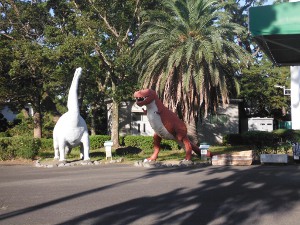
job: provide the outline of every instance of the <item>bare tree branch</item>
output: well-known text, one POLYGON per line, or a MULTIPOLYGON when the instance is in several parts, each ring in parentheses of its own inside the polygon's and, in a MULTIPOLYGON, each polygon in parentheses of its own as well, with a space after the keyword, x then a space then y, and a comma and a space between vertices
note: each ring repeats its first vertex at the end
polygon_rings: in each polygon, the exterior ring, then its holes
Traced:
POLYGON ((4 33, 0 33, 0 37, 2 35, 10 39, 15 40, 15 38, 9 35, 4 33))
MULTIPOLYGON (((133 19, 137 16, 139 4, 139 2, 141 1, 137 0, 136 1, 135 9, 133 15, 133 19)), ((129 26, 123 39, 122 40, 123 43, 127 38, 128 36, 128 34, 130 31, 132 27, 132 25, 129 25, 129 26)))

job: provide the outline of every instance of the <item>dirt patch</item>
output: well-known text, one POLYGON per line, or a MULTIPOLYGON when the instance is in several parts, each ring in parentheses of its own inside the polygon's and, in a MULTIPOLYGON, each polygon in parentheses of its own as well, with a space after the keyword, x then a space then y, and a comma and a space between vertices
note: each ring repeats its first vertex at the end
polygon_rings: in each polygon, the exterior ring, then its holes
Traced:
POLYGON ((0 165, 8 166, 13 165, 31 165, 35 162, 33 160, 19 159, 12 159, 14 160, 10 160, 0 161, 0 165))

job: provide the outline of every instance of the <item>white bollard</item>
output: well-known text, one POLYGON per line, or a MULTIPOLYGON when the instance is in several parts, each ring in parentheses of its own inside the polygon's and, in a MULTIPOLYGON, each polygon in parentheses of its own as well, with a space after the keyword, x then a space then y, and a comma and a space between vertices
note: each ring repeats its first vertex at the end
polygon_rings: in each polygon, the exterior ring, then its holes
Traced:
POLYGON ((112 161, 112 151, 111 147, 113 146, 113 142, 111 141, 105 141, 104 145, 106 154, 106 160, 109 158, 111 158, 112 161))

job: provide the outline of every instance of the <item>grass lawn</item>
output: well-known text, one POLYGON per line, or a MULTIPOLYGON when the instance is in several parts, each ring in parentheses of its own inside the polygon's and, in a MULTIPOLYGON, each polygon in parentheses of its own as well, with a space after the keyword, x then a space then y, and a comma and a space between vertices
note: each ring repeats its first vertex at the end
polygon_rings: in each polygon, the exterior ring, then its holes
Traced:
MULTIPOLYGON (((113 149, 112 152, 113 159, 117 159, 123 157, 125 162, 131 162, 141 160, 147 158, 152 154, 152 150, 142 151, 141 149, 132 147, 122 147, 117 149, 113 149)), ((185 150, 168 150, 162 149, 159 154, 158 161, 177 160, 182 160, 185 156, 185 150)), ((250 146, 212 146, 208 149, 215 155, 217 154, 230 153, 236 151, 251 150, 250 146)), ((106 160, 105 156, 105 149, 103 148, 96 149, 90 150, 90 155, 91 161, 95 161, 106 160)), ((42 160, 51 160, 54 156, 54 150, 49 151, 44 151, 39 153, 38 157, 42 160)), ((80 154, 79 147, 73 149, 69 155, 67 156, 67 160, 77 160, 80 154)), ((202 161, 195 155, 192 160, 195 161, 202 161)))

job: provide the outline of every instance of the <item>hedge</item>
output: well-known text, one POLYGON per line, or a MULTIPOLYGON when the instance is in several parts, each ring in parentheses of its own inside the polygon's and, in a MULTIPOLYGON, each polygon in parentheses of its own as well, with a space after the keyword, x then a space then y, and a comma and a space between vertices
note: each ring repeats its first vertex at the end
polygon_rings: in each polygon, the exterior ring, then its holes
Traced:
POLYGON ((24 137, 17 137, 11 138, 13 137, 7 137, 5 138, 0 138, 0 160, 7 160, 17 158, 32 159, 37 155, 39 150, 41 146, 41 140, 39 139, 24 137))
MULTIPOLYGON (((153 141, 153 137, 151 136, 125 136, 124 139, 124 145, 127 146, 136 147, 141 149, 145 152, 149 151, 153 151, 153 146, 154 148, 153 141)), ((164 150, 179 150, 181 147, 175 141, 171 140, 162 140, 161 145, 161 149, 164 150)))
MULTIPOLYGON (((42 155, 41 153, 46 153, 53 150, 53 139, 48 139, 44 138, 40 139, 36 139, 29 137, 5 137, 0 139, 0 160, 7 160, 19 157, 27 159, 34 159, 40 152, 40 156, 42 155)), ((120 142, 126 147, 133 147, 138 148, 144 151, 144 152, 153 151, 153 137, 145 136, 126 136, 120 138, 120 142)), ((109 135, 94 135, 90 137, 90 149, 98 149, 104 147, 104 142, 111 139, 109 135)), ((161 146, 162 150, 179 150, 180 146, 175 141, 169 140, 162 140, 161 146)))
POLYGON ((300 142, 300 131, 296 130, 288 129, 279 129, 272 132, 262 131, 250 131, 240 134, 228 134, 223 137, 223 144, 230 145, 245 145, 254 146, 255 149, 259 150, 272 149, 276 151, 279 148, 283 148, 286 152, 288 148, 290 148, 292 143, 300 142))
POLYGON ((278 135, 275 133, 264 131, 249 131, 243 134, 242 133, 242 138, 245 144, 248 145, 254 146, 256 150, 262 151, 267 149, 270 148, 276 149, 279 145, 280 140, 279 135, 278 135))
POLYGON ((111 138, 109 135, 93 135, 91 136, 90 137, 90 149, 96 149, 104 147, 104 142, 112 139, 111 138))

